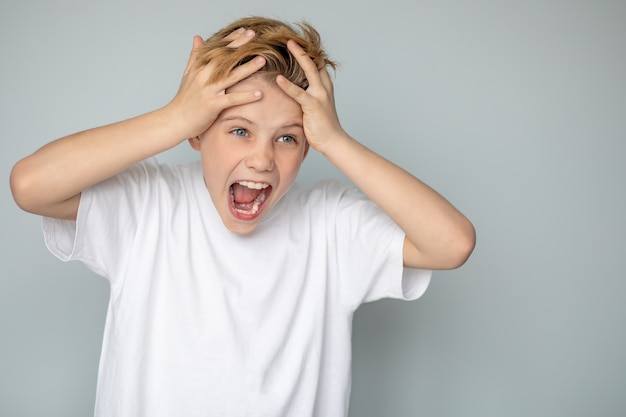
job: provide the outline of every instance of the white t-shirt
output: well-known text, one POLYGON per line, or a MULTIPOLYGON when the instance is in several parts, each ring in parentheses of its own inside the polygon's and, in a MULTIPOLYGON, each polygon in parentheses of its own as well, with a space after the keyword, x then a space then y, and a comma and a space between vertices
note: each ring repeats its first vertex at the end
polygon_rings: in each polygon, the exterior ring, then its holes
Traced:
POLYGON ((110 281, 111 291, 99 371, 95 416, 103 417, 312 416, 346 416, 350 390, 352 314, 361 303, 384 298, 416 299, 425 291, 430 279, 430 271, 404 269, 402 263, 403 232, 358 190, 328 181, 308 190, 295 185, 251 235, 236 235, 225 228, 205 188, 200 163, 187 166, 160 165, 150 159, 82 193, 77 222, 44 218, 43 227, 47 248, 62 260, 78 260, 110 281))

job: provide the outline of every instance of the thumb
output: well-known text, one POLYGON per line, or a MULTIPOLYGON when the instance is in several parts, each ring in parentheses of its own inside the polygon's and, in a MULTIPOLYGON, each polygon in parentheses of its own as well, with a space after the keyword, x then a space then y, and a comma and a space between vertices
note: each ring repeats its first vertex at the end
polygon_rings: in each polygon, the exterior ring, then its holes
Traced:
POLYGON ((184 72, 185 76, 190 70, 197 59, 199 48, 204 45, 204 41, 203 40, 200 36, 196 35, 195 35, 193 39, 193 43, 191 52, 184 72))

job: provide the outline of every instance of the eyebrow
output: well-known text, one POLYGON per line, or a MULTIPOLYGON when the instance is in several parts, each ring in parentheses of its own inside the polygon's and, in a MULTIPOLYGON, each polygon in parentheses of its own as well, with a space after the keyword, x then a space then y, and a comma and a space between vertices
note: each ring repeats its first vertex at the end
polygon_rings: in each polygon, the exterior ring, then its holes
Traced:
POLYGON ((248 124, 255 125, 257 124, 243 117, 239 116, 230 116, 232 117, 228 117, 220 118, 220 122, 238 121, 242 121, 248 124))
MULTIPOLYGON (((229 117, 225 117, 220 119, 219 121, 221 122, 240 121, 251 125, 256 126, 256 123, 250 120, 240 116, 231 116, 229 117)), ((303 127, 302 123, 297 122, 293 122, 279 127, 282 129, 290 128, 294 127, 298 128, 303 129, 303 127)))

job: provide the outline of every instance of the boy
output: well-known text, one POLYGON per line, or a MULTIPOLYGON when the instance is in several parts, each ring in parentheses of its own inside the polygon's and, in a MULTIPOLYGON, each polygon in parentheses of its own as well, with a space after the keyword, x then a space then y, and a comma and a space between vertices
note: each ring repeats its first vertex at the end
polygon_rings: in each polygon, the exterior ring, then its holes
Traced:
POLYGON ((470 222, 440 195, 400 168, 359 144, 341 128, 334 105, 333 87, 326 67, 334 65, 322 50, 317 32, 310 25, 301 25, 299 32, 282 22, 261 18, 240 19, 204 42, 197 36, 179 90, 173 100, 161 109, 133 119, 79 133, 52 142, 16 164, 10 178, 15 200, 23 209, 44 216, 43 227, 47 247, 62 260, 79 260, 110 281, 111 293, 100 364, 96 408, 96 416, 346 416, 349 397, 352 315, 361 303, 385 297, 412 299, 421 296, 430 279, 429 270, 455 268, 464 263, 474 247, 474 231, 470 222), (353 181, 362 192, 328 181, 306 191, 293 183, 309 148, 321 153, 353 181), (201 156, 201 162, 187 166, 160 165, 150 158, 188 139, 201 156))

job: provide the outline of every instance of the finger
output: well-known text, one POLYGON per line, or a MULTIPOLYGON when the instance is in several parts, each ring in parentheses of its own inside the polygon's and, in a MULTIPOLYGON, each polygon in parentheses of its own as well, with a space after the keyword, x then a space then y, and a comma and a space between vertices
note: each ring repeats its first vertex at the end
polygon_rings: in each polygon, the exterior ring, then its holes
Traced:
POLYGON ((331 92, 331 94, 334 90, 334 88, 333 84, 326 66, 319 71, 320 77, 322 84, 326 90, 331 92))
POLYGON ((258 90, 251 90, 242 92, 230 93, 219 96, 215 98, 217 105, 222 111, 227 108, 250 103, 256 101, 260 100, 262 97, 262 92, 258 90))
POLYGON ((256 72, 264 66, 266 62, 265 58, 258 56, 246 63, 237 67, 230 72, 225 79, 218 84, 218 89, 224 90, 232 86, 242 80, 250 76, 256 72))
POLYGON ((308 81, 310 85, 314 85, 320 82, 319 72, 316 65, 313 61, 303 49, 293 40, 289 40, 287 43, 288 50, 289 50, 303 70, 308 81))
MULTIPOLYGON (((258 56, 250 61, 233 69, 224 77, 216 81, 214 85, 216 91, 222 91, 253 74, 264 66, 266 62, 263 57, 258 56)), ((215 62, 210 62, 199 70, 198 75, 200 79, 207 80, 211 78, 211 75, 215 68, 215 62)))
POLYGON ((229 35, 224 38, 224 40, 231 41, 235 40, 245 32, 245 28, 243 27, 241 27, 231 32, 229 35))
POLYGON ((199 50, 199 49, 204 43, 203 39, 200 36, 196 35, 193 39, 193 44, 188 61, 186 67, 184 71, 184 75, 186 75, 190 70, 196 61, 199 50))
POLYGON ((302 106, 304 105, 308 97, 308 95, 305 90, 291 82, 287 78, 282 75, 278 75, 276 78, 276 82, 279 87, 284 92, 302 106))
POLYGON ((234 39, 227 45, 227 47, 234 48, 236 48, 248 42, 252 39, 253 39, 255 35, 254 31, 250 29, 246 30, 242 30, 245 28, 241 28, 242 32, 234 39))

